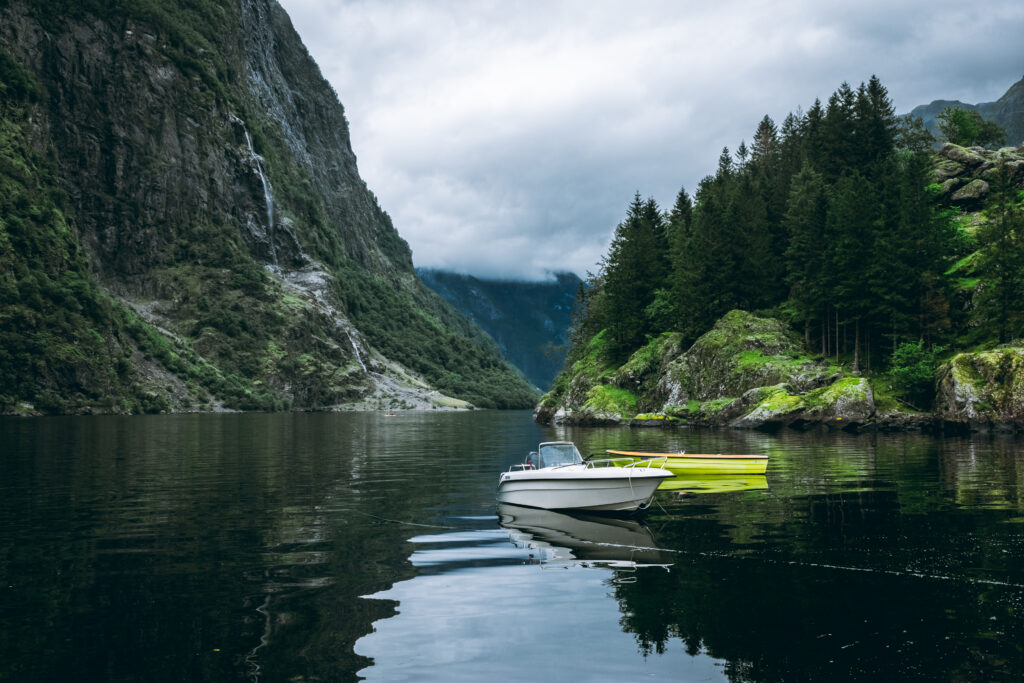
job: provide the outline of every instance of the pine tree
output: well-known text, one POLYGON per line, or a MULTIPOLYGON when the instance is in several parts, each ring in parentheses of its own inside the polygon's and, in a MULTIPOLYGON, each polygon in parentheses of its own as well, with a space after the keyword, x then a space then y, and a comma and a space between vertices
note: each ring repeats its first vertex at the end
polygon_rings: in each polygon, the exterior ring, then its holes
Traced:
POLYGON ((869 168, 865 171, 873 176, 872 168, 893 151, 900 121, 896 114, 887 90, 876 76, 872 75, 864 91, 867 99, 867 107, 863 114, 860 125, 863 132, 862 143, 866 151, 864 156, 869 168))
POLYGON ((741 140, 739 147, 737 148, 736 159, 736 169, 742 170, 747 164, 750 154, 750 152, 744 141, 741 140))
POLYGON ((732 260, 738 269, 733 278, 732 290, 738 306, 745 309, 761 309, 776 303, 782 278, 781 264, 776 256, 772 229, 768 222, 767 207, 761 195, 755 187, 749 174, 743 173, 729 185, 728 202, 723 229, 732 232, 735 236, 733 243, 721 246, 733 252, 732 260))
POLYGON ((852 323, 854 327, 854 371, 859 370, 859 347, 861 322, 870 315, 871 307, 870 291, 863 285, 867 280, 876 229, 875 190, 866 178, 855 171, 841 177, 833 188, 830 196, 825 231, 827 246, 825 257, 826 278, 823 278, 836 326, 834 339, 838 342, 840 336, 839 323, 847 324, 852 323))
POLYGON ((721 315, 735 307, 737 302, 734 290, 737 269, 735 244, 736 240, 725 220, 725 202, 724 191, 728 176, 721 172, 717 177, 705 177, 698 186, 689 236, 675 269, 676 286, 675 290, 680 316, 676 326, 686 341, 692 341, 708 330, 721 315))
POLYGON ((664 287, 669 267, 663 216, 652 198, 644 202, 637 192, 624 221, 618 225, 602 272, 603 280, 602 314, 609 332, 610 352, 615 359, 622 360, 643 342, 645 335, 657 331, 652 329, 643 311, 653 302, 656 290, 664 287))
POLYGON ((779 144, 777 127, 772 119, 766 115, 759 124, 754 136, 751 148, 751 161, 756 164, 771 166, 778 151, 779 144))
POLYGON ((816 160, 816 166, 829 182, 837 180, 844 170, 858 165, 850 162, 857 158, 859 150, 855 136, 855 118, 856 96, 848 83, 844 82, 829 98, 821 128, 821 139, 816 160))
POLYGON ((824 255, 825 249, 824 230, 827 213, 827 200, 823 179, 807 161, 793 180, 784 221, 789 237, 789 244, 785 253, 786 279, 797 322, 803 323, 806 342, 810 343, 810 326, 823 319, 825 309, 824 268, 824 255))
POLYGON ((687 266, 686 251, 689 247, 692 231, 693 203, 684 186, 677 194, 676 201, 667 219, 667 231, 670 254, 669 278, 667 284, 668 297, 671 308, 667 328, 680 329, 681 322, 686 314, 687 280, 686 270, 687 266))
POLYGON ((979 313, 987 318, 987 324, 1001 344, 1024 336, 1024 200, 1011 184, 1007 168, 1003 166, 999 169, 995 185, 994 199, 997 203, 994 214, 979 236, 983 243, 979 266, 985 277, 985 286, 979 298, 979 313))
POLYGON ((875 317, 891 339, 893 352, 900 342, 918 339, 936 341, 949 326, 949 284, 945 272, 948 268, 952 245, 953 229, 947 216, 938 210, 935 199, 927 190, 931 167, 926 153, 906 154, 890 160, 878 193, 878 202, 882 218, 882 227, 876 239, 871 269, 866 282, 874 295, 875 317))

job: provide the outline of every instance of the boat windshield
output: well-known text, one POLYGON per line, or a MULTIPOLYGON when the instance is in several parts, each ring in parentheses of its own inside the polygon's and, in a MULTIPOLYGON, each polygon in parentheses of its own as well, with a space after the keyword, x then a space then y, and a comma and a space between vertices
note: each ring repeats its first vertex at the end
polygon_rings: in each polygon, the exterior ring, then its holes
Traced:
POLYGON ((539 467, 549 467, 582 463, 582 458, 574 444, 567 442, 556 442, 554 443, 542 443, 539 448, 539 467))

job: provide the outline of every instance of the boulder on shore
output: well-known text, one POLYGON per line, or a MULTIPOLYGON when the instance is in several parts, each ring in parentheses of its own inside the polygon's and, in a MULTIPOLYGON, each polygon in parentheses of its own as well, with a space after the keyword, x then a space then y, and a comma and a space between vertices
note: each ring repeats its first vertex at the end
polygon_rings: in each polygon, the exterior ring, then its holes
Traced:
POLYGON ((988 351, 959 353, 940 367, 938 374, 936 399, 934 411, 936 418, 950 426, 966 429, 985 429, 1014 430, 1024 423, 1024 348, 1008 347, 988 351))

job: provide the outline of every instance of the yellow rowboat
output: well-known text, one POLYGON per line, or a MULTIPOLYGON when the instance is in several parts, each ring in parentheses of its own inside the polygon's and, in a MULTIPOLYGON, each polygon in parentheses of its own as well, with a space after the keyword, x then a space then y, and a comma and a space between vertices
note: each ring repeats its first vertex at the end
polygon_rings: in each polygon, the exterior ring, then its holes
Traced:
POLYGON ((768 490, 769 486, 765 475, 748 475, 736 476, 728 475, 700 475, 696 476, 682 475, 664 480, 657 490, 662 491, 668 490, 691 494, 720 493, 761 490, 768 490))
POLYGON ((767 468, 768 456, 762 455, 695 454, 679 453, 660 453, 607 450, 607 453, 617 457, 632 458, 636 462, 652 459, 665 459, 665 464, 659 466, 677 475, 727 474, 732 475, 763 475, 767 468))

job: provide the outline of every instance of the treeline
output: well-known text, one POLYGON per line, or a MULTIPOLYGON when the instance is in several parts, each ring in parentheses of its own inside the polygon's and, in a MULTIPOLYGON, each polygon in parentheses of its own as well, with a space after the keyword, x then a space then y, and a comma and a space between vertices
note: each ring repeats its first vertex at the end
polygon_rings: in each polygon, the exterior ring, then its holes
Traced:
POLYGON ((919 121, 897 118, 885 87, 874 77, 854 90, 844 82, 824 104, 817 100, 805 113, 788 114, 780 128, 766 115, 757 127, 749 147, 742 141, 734 154, 724 148, 715 173, 702 179, 693 198, 682 188, 671 210, 663 213, 654 200, 635 196, 600 268, 579 292, 570 363, 583 352, 587 340, 605 329, 610 360, 622 362, 651 336, 666 331, 681 332, 685 343, 692 342, 732 308, 766 312, 783 319, 802 332, 808 345, 826 355, 848 354, 854 370, 877 368, 905 341, 926 349, 939 344, 974 345, 1024 336, 1024 252, 1021 193, 1012 187, 1005 172, 994 182, 994 202, 981 229, 973 231, 960 223, 956 209, 941 206, 932 179, 931 148, 935 141, 919 121))

